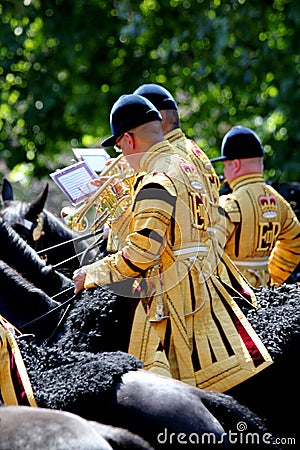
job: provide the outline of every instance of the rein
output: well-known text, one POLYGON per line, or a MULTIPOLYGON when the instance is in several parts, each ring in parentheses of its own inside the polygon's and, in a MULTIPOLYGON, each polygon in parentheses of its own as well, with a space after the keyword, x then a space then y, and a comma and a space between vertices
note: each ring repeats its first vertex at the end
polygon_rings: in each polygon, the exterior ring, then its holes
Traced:
POLYGON ((103 230, 99 230, 94 233, 85 234, 84 236, 79 236, 66 241, 60 243, 42 250, 38 251, 37 254, 43 254, 50 251, 54 250, 59 247, 69 244, 73 242, 79 242, 82 240, 88 239, 101 233, 103 234, 103 230))
MULTIPOLYGON (((56 311, 62 308, 66 305, 70 304, 76 297, 76 294, 70 298, 53 308, 42 315, 28 322, 20 327, 18 328, 22 329, 39 321, 45 317, 46 317, 55 311, 56 311)), ((66 290, 66 291, 74 288, 72 287, 66 290)), ((60 294, 56 294, 56 296, 58 295, 60 294)))
MULTIPOLYGON (((53 339, 56 333, 60 326, 63 322, 66 317, 68 312, 69 312, 70 306, 70 302, 67 306, 65 311, 64 312, 57 325, 49 337, 44 341, 42 345, 49 345, 53 339)), ((71 300, 70 298, 69 300, 71 300)), ((74 297, 75 299, 75 296, 74 297)))
POLYGON ((24 218, 18 222, 31 232, 32 236, 35 246, 33 247, 38 255, 41 256, 52 251, 69 244, 83 241, 98 235, 100 234, 100 238, 93 244, 89 244, 85 250, 67 259, 60 262, 55 265, 53 265, 54 269, 59 267, 64 264, 80 256, 81 256, 81 265, 87 253, 98 245, 103 242, 103 230, 101 229, 86 234, 82 236, 78 236, 74 238, 68 240, 38 251, 36 249, 36 245, 39 241, 41 237, 45 234, 44 226, 47 221, 47 217, 43 211, 38 214, 36 223, 24 218))
POLYGON ((55 269, 72 260, 80 256, 81 256, 81 265, 87 253, 98 245, 103 242, 103 232, 104 231, 100 230, 94 233, 90 233, 83 236, 79 236, 75 238, 69 240, 55 245, 37 252, 38 255, 41 255, 53 250, 54 250, 59 247, 61 247, 68 244, 87 239, 91 237, 96 236, 100 234, 99 238, 94 242, 93 243, 88 245, 88 247, 84 250, 52 266, 55 269))
MULTIPOLYGON (((44 346, 49 345, 53 339, 59 328, 65 319, 70 308, 71 302, 77 297, 77 293, 70 298, 52 309, 44 314, 28 322, 21 327, 19 327, 22 332, 24 328, 43 319, 43 318, 67 305, 67 307, 55 328, 51 334, 42 344, 44 346)), ((72 287, 67 289, 63 292, 65 292, 69 290, 74 288, 72 287)), ((55 295, 57 296, 61 294, 60 293, 55 295)), ((22 333, 21 335, 20 337, 22 337, 22 333)))
POLYGON ((60 266, 67 262, 80 256, 82 256, 80 262, 80 266, 81 266, 87 253, 91 250, 97 246, 102 242, 103 242, 103 238, 101 235, 98 240, 87 247, 87 249, 83 250, 83 251, 76 254, 52 266, 55 269, 60 266))

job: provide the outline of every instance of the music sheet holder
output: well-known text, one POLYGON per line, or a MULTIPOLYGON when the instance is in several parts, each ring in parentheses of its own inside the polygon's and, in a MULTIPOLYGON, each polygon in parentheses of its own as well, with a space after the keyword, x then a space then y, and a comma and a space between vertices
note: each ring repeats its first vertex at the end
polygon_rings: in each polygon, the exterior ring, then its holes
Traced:
POLYGON ((90 182, 93 179, 99 179, 97 174, 85 161, 81 161, 60 170, 57 170, 49 175, 51 178, 62 191, 73 205, 77 205, 86 199, 98 189, 97 187, 92 185, 90 182))
POLYGON ((111 158, 104 148, 72 148, 72 152, 78 161, 84 160, 96 173, 100 173, 104 169, 106 161, 111 158))

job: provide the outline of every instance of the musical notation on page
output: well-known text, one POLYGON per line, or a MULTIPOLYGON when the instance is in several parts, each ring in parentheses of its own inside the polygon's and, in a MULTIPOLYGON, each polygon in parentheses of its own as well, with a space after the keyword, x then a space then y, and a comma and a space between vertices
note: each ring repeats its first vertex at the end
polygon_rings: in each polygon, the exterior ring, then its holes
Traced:
POLYGON ((60 170, 58 170, 50 174, 51 178, 64 193, 72 204, 76 205, 86 199, 98 189, 97 187, 91 184, 91 180, 99 178, 94 170, 84 161, 82 161, 77 163, 60 170))

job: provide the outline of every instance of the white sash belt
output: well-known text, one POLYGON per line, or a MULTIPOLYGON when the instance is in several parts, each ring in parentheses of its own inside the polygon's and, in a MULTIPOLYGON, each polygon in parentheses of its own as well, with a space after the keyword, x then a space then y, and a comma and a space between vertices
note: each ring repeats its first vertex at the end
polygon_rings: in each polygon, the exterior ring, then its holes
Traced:
POLYGON ((264 260, 256 261, 240 261, 232 260, 235 264, 236 266, 245 267, 267 267, 268 265, 268 259, 264 260))
POLYGON ((189 247, 176 250, 173 251, 173 255, 175 256, 179 256, 186 255, 192 253, 204 252, 207 253, 207 247, 205 246, 195 246, 193 247, 189 247))

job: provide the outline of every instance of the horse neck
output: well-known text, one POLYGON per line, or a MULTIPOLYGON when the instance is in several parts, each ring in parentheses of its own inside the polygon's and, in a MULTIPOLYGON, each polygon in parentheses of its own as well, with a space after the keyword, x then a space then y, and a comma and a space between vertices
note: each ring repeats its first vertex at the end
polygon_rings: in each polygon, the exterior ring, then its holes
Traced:
POLYGON ((0 260, 0 281, 1 285, 0 300, 0 314, 13 324, 18 328, 23 324, 47 312, 59 304, 53 300, 41 290, 36 288, 31 283, 26 280, 16 271, 12 267, 8 266, 5 262, 0 260))
POLYGON ((70 241, 74 238, 74 234, 62 221, 49 211, 44 209, 43 214, 43 218, 44 222, 43 227, 44 235, 43 233, 44 241, 44 248, 46 248, 45 244, 49 245, 53 245, 65 242, 70 241))
POLYGON ((52 269, 52 267, 46 267, 46 265, 37 254, 13 229, 9 227, 2 221, 0 221, 0 237, 2 244, 0 248, 0 258, 4 261, 18 272, 23 274, 26 278, 36 286, 42 289, 50 295, 51 295, 66 287, 66 284, 70 285, 70 280, 52 269))

